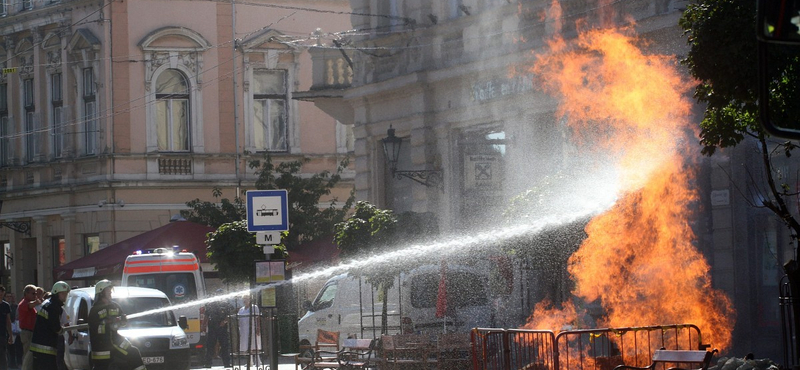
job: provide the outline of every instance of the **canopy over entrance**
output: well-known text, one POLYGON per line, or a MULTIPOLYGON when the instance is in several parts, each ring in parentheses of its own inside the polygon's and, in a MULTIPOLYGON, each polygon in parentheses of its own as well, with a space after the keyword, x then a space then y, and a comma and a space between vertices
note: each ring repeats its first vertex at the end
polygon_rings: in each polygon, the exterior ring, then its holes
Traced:
POLYGON ((201 262, 207 262, 206 234, 215 230, 211 227, 187 221, 175 221, 163 226, 106 247, 96 252, 58 267, 54 269, 55 280, 86 280, 102 278, 121 278, 123 266, 126 257, 138 250, 161 248, 167 248, 171 249, 175 246, 182 250, 194 253, 201 262))

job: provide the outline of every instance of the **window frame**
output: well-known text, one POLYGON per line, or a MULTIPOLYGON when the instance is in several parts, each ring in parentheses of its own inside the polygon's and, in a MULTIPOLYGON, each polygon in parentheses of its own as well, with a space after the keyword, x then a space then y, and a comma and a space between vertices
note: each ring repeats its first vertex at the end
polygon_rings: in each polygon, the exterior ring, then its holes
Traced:
POLYGON ((24 78, 22 83, 24 116, 23 119, 24 123, 25 147, 25 158, 27 162, 35 162, 38 153, 35 116, 36 111, 35 106, 35 86, 33 77, 28 78, 24 78))
POLYGON ((52 153, 54 158, 63 158, 64 140, 64 120, 63 93, 63 74, 60 72, 50 74, 50 98, 52 110, 51 126, 52 130, 52 153))
POLYGON ((82 115, 83 141, 84 147, 83 154, 87 156, 97 155, 98 137, 98 133, 97 94, 94 73, 94 67, 81 68, 82 106, 83 117, 82 115))
POLYGON ((84 252, 84 257, 103 249, 99 234, 93 233, 95 234, 84 234, 83 238, 84 252), (90 244, 90 239, 96 239, 97 243, 97 250, 92 251, 92 247, 90 244))
POLYGON ((67 263, 67 254, 66 241, 64 236, 56 236, 51 238, 52 254, 52 259, 53 269, 67 263), (63 251, 63 262, 61 257, 63 251))
POLYGON ((0 83, 0 166, 4 167, 11 165, 11 152, 10 148, 11 142, 10 135, 11 135, 8 104, 8 83, 0 83))
POLYGON ((159 152, 182 153, 192 152, 192 107, 191 84, 189 79, 183 71, 175 68, 168 68, 155 75, 156 90, 155 95, 155 119, 154 123, 156 134, 156 147, 159 152), (173 71, 181 77, 186 86, 186 92, 181 94, 175 93, 166 93, 158 91, 158 80, 169 71, 173 71), (173 111, 177 102, 185 102, 185 125, 182 130, 186 136, 184 144, 186 148, 176 148, 174 137, 174 133, 176 132, 173 111), (161 125, 160 121, 161 117, 158 113, 158 108, 162 102, 166 104, 168 114, 166 114, 167 120, 164 124, 167 137, 165 138, 167 146, 162 148, 160 142, 161 135, 160 131, 161 125))
POLYGON ((252 78, 251 91, 252 107, 251 112, 253 143, 256 152, 287 152, 290 150, 289 139, 289 126, 290 118, 289 109, 290 105, 288 89, 289 79, 289 71, 284 69, 257 68, 253 71, 252 78), (283 87, 281 93, 261 93, 256 91, 257 79, 258 73, 280 73, 282 78, 283 87), (283 121, 282 128, 282 147, 274 147, 274 134, 272 120, 273 115, 272 106, 273 101, 280 101, 282 106, 282 113, 281 117, 283 121), (256 111, 260 105, 262 108, 262 120, 260 123, 256 118, 256 111), (269 118, 269 124, 265 126, 264 123, 269 118), (264 128, 258 132, 259 124, 264 128))

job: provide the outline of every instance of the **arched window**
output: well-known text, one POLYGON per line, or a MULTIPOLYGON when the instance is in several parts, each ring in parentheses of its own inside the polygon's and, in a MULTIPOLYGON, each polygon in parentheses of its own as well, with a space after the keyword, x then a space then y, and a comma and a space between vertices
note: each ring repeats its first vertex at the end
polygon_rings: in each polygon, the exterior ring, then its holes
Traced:
POLYGON ((156 122, 158 150, 176 152, 189 151, 190 147, 189 127, 190 105, 189 83, 184 74, 175 69, 167 69, 158 75, 156 82, 156 122))

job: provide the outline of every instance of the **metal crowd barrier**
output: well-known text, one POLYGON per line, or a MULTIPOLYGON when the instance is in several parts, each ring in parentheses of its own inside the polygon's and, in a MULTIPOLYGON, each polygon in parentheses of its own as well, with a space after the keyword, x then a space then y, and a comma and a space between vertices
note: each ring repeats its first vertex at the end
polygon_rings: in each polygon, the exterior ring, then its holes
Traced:
POLYGON ((541 330, 514 330, 477 328, 472 330, 472 361, 474 370, 611 370, 618 365, 645 366, 650 365, 654 350, 662 348, 673 350, 691 350, 706 349, 708 345, 703 344, 699 327, 690 324, 571 330, 563 331, 556 335, 551 331, 541 330))
POLYGON ((491 329, 477 328, 472 330, 472 361, 474 369, 493 370, 520 369, 534 369, 539 370, 556 369, 557 356, 554 350, 555 336, 552 331, 542 330, 507 329, 491 329))

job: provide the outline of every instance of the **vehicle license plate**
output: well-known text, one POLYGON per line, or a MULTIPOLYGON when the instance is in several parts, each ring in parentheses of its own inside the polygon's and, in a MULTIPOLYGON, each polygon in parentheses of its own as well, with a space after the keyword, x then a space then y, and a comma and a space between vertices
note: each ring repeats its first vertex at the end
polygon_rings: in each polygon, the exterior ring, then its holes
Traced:
POLYGON ((142 357, 143 362, 145 365, 150 364, 163 364, 164 362, 164 356, 160 356, 156 357, 142 357))

